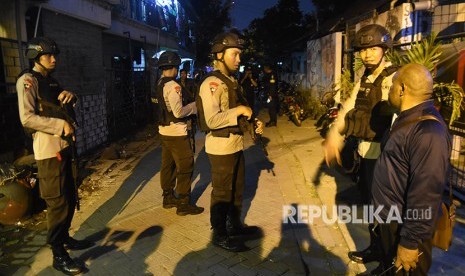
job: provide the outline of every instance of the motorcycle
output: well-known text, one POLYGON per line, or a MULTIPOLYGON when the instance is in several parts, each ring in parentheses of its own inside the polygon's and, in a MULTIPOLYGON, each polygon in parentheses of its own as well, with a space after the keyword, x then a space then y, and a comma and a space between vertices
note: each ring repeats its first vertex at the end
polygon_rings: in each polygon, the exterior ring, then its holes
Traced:
POLYGON ((316 121, 315 126, 319 131, 321 136, 325 139, 329 130, 334 124, 338 116, 339 110, 343 107, 340 103, 334 107, 335 102, 334 97, 337 93, 337 91, 329 91, 324 94, 321 101, 322 104, 327 107, 327 111, 316 121))
POLYGON ((303 121, 308 117, 306 112, 303 107, 303 102, 299 93, 296 88, 297 88, 298 84, 291 85, 285 82, 281 82, 278 87, 279 105, 279 115, 287 115, 292 122, 297 126, 301 126, 303 121))
POLYGON ((40 198, 39 193, 36 162, 33 155, 28 155, 18 159, 12 164, 0 164, 0 224, 10 225, 18 223, 23 218, 45 208, 45 202, 40 198))

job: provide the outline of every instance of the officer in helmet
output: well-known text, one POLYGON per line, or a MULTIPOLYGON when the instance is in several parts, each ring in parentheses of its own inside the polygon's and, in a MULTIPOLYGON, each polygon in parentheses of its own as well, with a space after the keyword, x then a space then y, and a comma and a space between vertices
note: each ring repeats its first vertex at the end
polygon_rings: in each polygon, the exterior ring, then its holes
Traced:
POLYGON ((187 90, 176 81, 178 70, 181 60, 177 53, 170 51, 166 51, 161 54, 158 62, 159 67, 162 72, 162 76, 157 85, 157 97, 159 105, 159 133, 161 138, 162 148, 162 163, 160 177, 161 187, 163 191, 163 208, 170 208, 177 207, 176 213, 181 216, 188 215, 196 215, 202 213, 204 208, 190 204, 191 179, 193 172, 194 160, 192 146, 188 134, 188 129, 191 122, 189 116, 197 113, 196 105, 193 98, 187 90), (176 191, 177 198, 174 193, 176 191))
MULTIPOLYGON (((342 111, 339 115, 342 119, 337 121, 336 126, 332 128, 324 144, 326 162, 329 164, 334 158, 341 164, 340 152, 343 147, 344 141, 354 141, 357 154, 361 157, 358 172, 358 183, 364 204, 368 204, 371 200, 371 187, 375 163, 380 154, 380 141, 385 131, 389 129, 392 119, 393 112, 388 103, 389 90, 392 84, 392 78, 397 69, 385 60, 385 54, 392 46, 392 39, 388 31, 382 26, 375 24, 371 24, 363 27, 356 33, 353 47, 359 54, 365 69, 362 77, 356 84, 349 98, 344 102, 342 111)), ((370 245, 366 250, 349 252, 349 256, 354 262, 365 263, 379 260, 379 250, 376 243, 374 225, 369 226, 371 240, 370 245)))
POLYGON ((76 96, 72 93, 63 89, 51 75, 55 68, 59 51, 57 44, 51 39, 44 37, 37 37, 30 40, 27 46, 26 55, 34 64, 32 69, 28 69, 22 72, 17 81, 16 86, 18 97, 19 114, 22 125, 32 133, 34 154, 37 164, 41 197, 47 202, 47 242, 51 247, 53 255, 53 267, 63 273, 73 275, 81 272, 83 268, 71 259, 66 249, 75 250, 87 248, 94 244, 85 240, 77 240, 69 236, 69 230, 76 206, 77 198, 74 181, 72 177, 70 139, 74 140, 75 125, 72 119, 72 107, 76 100, 76 96))
POLYGON ((267 104, 269 116, 270 120, 266 123, 265 127, 270 127, 277 126, 277 117, 279 106, 279 102, 277 84, 278 86, 277 76, 272 67, 270 63, 264 65, 263 70, 263 77, 261 81, 263 85, 263 88, 267 96, 267 104))
MULTIPOLYGON (((242 223, 241 218, 242 202, 245 183, 245 163, 243 151, 244 144, 243 137, 245 130, 243 126, 247 126, 247 120, 251 119, 252 110, 247 104, 240 86, 234 76, 239 67, 241 54, 243 47, 243 41, 237 33, 227 32, 218 35, 214 38, 211 51, 215 70, 209 73, 201 84, 199 94, 197 98, 201 130, 206 131, 205 150, 211 163, 212 187, 210 214, 210 220, 213 231, 212 238, 212 244, 226 250, 235 252, 249 250, 243 243, 230 239, 235 236, 256 234, 259 229, 242 223)), ((257 120, 257 133, 263 133, 263 124, 257 120)))

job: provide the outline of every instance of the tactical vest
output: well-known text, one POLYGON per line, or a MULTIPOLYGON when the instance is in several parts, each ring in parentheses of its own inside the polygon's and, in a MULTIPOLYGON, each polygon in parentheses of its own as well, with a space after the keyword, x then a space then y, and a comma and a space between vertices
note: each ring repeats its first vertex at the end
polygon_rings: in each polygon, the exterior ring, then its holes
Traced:
MULTIPOLYGON (((62 104, 58 99, 59 95, 63 90, 57 81, 53 77, 49 76, 45 77, 40 73, 30 69, 26 69, 20 73, 19 77, 26 73, 30 73, 37 80, 38 84, 38 88, 35 109, 35 113, 41 116, 62 119, 73 125, 75 127, 77 127, 77 122, 75 113, 73 107, 74 101, 66 104, 62 104)), ((34 133, 36 130, 25 128, 26 132, 30 134, 34 133)))
MULTIPOLYGON (((176 118, 172 111, 168 111, 166 103, 164 98, 163 91, 165 84, 172 80, 175 81, 175 78, 169 77, 162 77, 159 81, 157 87, 157 99, 160 106, 159 111, 159 124, 163 126, 169 126, 171 122, 175 123, 182 122, 186 122, 190 117, 176 118)), ((181 89, 182 106, 185 106, 190 103, 194 101, 194 100, 186 90, 183 86, 180 85, 181 89)))
POLYGON ((263 84, 263 88, 264 90, 267 94, 267 96, 276 97, 277 95, 277 81, 274 72, 272 73, 265 73, 262 80, 263 84))
MULTIPOLYGON (((245 121, 245 118, 241 117, 238 118, 238 125, 234 126, 225 127, 220 129, 211 129, 207 126, 204 113, 202 100, 199 94, 196 99, 197 112, 200 130, 206 133, 211 132, 213 136, 218 137, 223 137, 227 138, 231 133, 236 134, 243 135, 244 131, 240 126, 245 121)), ((238 83, 231 80, 219 71, 215 70, 207 74, 203 79, 203 81, 210 76, 214 76, 218 78, 225 83, 228 88, 229 109, 242 105, 248 106, 247 102, 243 94, 242 87, 238 83)))
POLYGON ((347 137, 352 136, 369 141, 380 141, 385 131, 390 127, 392 116, 394 112, 393 108, 386 101, 382 101, 382 83, 385 78, 393 73, 397 70, 397 67, 391 66, 383 70, 373 83, 366 83, 367 76, 363 76, 361 80, 360 89, 358 92, 355 103, 355 107, 346 114, 345 119, 345 128, 344 132, 347 137))

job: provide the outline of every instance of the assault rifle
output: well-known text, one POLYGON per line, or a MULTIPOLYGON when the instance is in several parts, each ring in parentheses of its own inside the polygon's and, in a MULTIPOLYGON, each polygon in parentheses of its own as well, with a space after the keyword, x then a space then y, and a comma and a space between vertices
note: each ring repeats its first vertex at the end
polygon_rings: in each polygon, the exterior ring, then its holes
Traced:
POLYGON ((71 166, 74 185, 75 196, 76 202, 76 208, 79 212, 80 208, 80 201, 78 191, 78 175, 79 165, 77 155, 77 150, 75 145, 75 141, 73 140, 73 136, 62 136, 61 138, 65 140, 69 145, 71 152, 71 166))
POLYGON ((197 119, 195 115, 191 116, 189 116, 190 120, 190 122, 189 124, 188 122, 188 134, 192 147, 194 155, 196 151, 195 140, 195 135, 197 131, 197 119), (189 125, 190 124, 190 126, 189 125))
POLYGON ((258 126, 257 125, 258 119, 256 118, 251 122, 248 121, 245 116, 240 116, 238 119, 238 123, 240 128, 243 133, 249 132, 250 135, 255 144, 260 144, 261 147, 266 157, 267 155, 268 157, 268 153, 266 147, 266 146, 262 139, 262 135, 255 132, 258 126))
POLYGON ((263 142, 262 135, 255 132, 258 126, 257 124, 258 120, 259 119, 255 118, 252 124, 253 124, 253 128, 251 132, 252 138, 256 144, 257 142, 260 144, 263 151, 266 157, 268 154, 265 143, 263 142))
MULTIPOLYGON (((71 103, 63 104, 59 106, 45 100, 41 99, 40 104, 45 107, 50 111, 50 117, 59 117, 63 119, 73 126, 74 130, 78 127, 77 122, 72 105, 73 105, 75 101, 71 103), (55 116, 58 114, 60 116, 55 116)), ((76 208, 79 212, 80 208, 80 202, 78 192, 78 178, 79 162, 77 156, 77 150, 73 136, 61 136, 61 138, 67 142, 71 151, 72 176, 73 176, 74 187, 76 202, 76 208)), ((62 156, 60 152, 57 152, 57 158, 61 161, 62 156)))
MULTIPOLYGON (((245 117, 239 117, 239 124, 241 129, 244 133, 248 131, 251 136, 251 137, 255 144, 260 144, 261 147, 268 161, 268 151, 267 151, 265 142, 264 142, 261 134, 256 133, 256 129, 258 128, 257 122, 258 124, 258 119, 256 118, 251 121, 252 122, 247 121, 245 117)), ((272 167, 268 167, 270 168, 266 168, 269 174, 270 171, 274 177, 276 175, 272 167)))

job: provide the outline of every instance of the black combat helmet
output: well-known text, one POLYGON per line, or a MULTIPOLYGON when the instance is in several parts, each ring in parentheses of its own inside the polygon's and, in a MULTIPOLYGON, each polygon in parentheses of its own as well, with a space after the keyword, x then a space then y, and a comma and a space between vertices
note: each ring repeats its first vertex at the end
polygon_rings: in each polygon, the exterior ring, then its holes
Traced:
POLYGON ((28 59, 35 59, 40 57, 41 55, 48 54, 58 55, 60 52, 56 43, 52 39, 45 37, 36 37, 31 39, 28 43, 26 51, 26 55, 28 59))
POLYGON ((212 44, 211 53, 213 54, 222 52, 227 49, 230 48, 236 48, 243 49, 244 47, 244 40, 240 38, 238 34, 231 32, 226 32, 218 35, 214 38, 211 44, 212 44))
POLYGON ((181 64, 181 60, 178 54, 172 51, 164 51, 160 56, 158 62, 158 67, 161 68, 177 67, 181 64))
POLYGON ((353 48, 357 51, 362 49, 367 48, 378 46, 386 49, 388 48, 392 48, 392 40, 391 36, 387 30, 383 26, 376 24, 371 24, 363 27, 356 33, 353 48))

